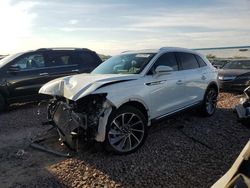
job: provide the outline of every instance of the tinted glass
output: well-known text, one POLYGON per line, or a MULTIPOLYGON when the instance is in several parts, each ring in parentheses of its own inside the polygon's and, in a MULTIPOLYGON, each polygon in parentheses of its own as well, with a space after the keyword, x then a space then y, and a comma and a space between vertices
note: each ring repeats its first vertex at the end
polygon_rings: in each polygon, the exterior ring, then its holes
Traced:
POLYGON ((96 58, 95 54, 93 54, 86 52, 82 52, 78 54, 79 60, 78 60, 80 65, 82 65, 88 67, 95 67, 100 64, 100 60, 96 58))
POLYGON ((158 59, 154 65, 154 69, 160 65, 168 66, 172 68, 173 68, 174 71, 178 70, 178 66, 175 55, 174 53, 167 53, 165 54, 164 54, 158 58, 158 59))
POLYGON ((241 60, 237 61, 233 61, 229 62, 223 66, 223 69, 250 69, 250 61, 246 60, 241 60))
POLYGON ((185 70, 199 68, 199 65, 194 55, 189 53, 179 52, 177 53, 182 65, 182 69, 185 70))
POLYGON ((152 53, 136 53, 132 54, 125 54, 114 56, 107 60, 101 64, 95 69, 91 72, 94 74, 139 74, 145 67, 148 63, 154 56, 156 54, 152 53))
POLYGON ((15 64, 18 66, 19 66, 20 70, 27 70, 32 69, 41 68, 45 67, 44 59, 42 55, 40 54, 30 54, 32 55, 27 55, 18 60, 15 64))
POLYGON ((74 59, 74 54, 71 52, 50 52, 52 53, 48 53, 46 57, 47 59, 47 61, 46 62, 48 67, 60 66, 64 66, 77 64, 74 59))
POLYGON ((5 57, 0 60, 0 68, 7 64, 19 56, 20 56, 24 53, 16 53, 18 54, 9 55, 5 57))
POLYGON ((200 56, 196 55, 196 58, 198 62, 200 67, 203 67, 208 65, 204 62, 204 61, 200 56))

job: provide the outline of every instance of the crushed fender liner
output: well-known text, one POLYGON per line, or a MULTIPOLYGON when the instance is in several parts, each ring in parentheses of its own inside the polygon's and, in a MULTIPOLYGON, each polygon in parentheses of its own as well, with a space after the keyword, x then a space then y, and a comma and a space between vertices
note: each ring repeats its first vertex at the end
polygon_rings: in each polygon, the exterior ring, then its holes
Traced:
POLYGON ((94 140, 99 142, 103 142, 105 140, 106 126, 109 116, 112 110, 111 104, 106 98, 106 94, 93 94, 85 97, 77 101, 71 101, 67 99, 60 97, 62 98, 53 99, 48 106, 48 119, 51 124, 57 129, 59 136, 59 140, 67 145, 70 149, 78 150, 78 141, 89 141, 94 140))

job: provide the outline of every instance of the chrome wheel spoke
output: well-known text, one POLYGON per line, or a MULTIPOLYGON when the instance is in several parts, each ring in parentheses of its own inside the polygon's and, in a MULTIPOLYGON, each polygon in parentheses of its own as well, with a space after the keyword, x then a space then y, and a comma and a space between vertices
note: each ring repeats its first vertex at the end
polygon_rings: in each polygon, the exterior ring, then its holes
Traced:
POLYGON ((125 114, 122 114, 122 126, 126 125, 125 124, 125 114))
POLYGON ((113 123, 121 132, 122 130, 122 129, 118 123, 117 124, 116 120, 114 120, 113 123))
POLYGON ((130 126, 130 127, 134 127, 136 125, 140 123, 142 123, 142 121, 139 121, 131 125, 130 126))
POLYGON ((119 131, 113 129, 109 131, 109 134, 112 135, 119 135, 123 134, 119 131))
POLYGON ((140 141, 132 132, 131 134, 135 139, 139 144, 140 142, 140 141))
POLYGON ((119 149, 120 147, 120 150, 124 149, 124 147, 128 137, 127 136, 123 138, 117 146, 119 149))
POLYGON ((123 136, 118 136, 113 138, 109 141, 111 141, 111 144, 115 145, 117 143, 122 140, 125 136, 126 135, 121 135, 123 136))
POLYGON ((135 115, 133 114, 132 115, 128 121, 127 124, 131 124, 130 123, 134 116, 135 118, 135 115))
POLYGON ((144 131, 143 130, 135 129, 131 128, 130 130, 133 132, 139 132, 144 133, 144 131))
POLYGON ((129 149, 128 147, 129 151, 132 147, 131 136, 129 134, 128 139, 129 143, 128 141, 129 144, 129 149))

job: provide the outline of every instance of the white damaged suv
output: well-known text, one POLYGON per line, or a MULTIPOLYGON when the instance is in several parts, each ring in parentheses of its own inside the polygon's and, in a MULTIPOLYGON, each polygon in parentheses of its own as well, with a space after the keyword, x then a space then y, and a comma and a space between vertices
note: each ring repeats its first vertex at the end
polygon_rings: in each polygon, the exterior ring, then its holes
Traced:
POLYGON ((169 47, 165 47, 158 50, 128 51, 112 57, 100 65, 91 74, 81 74, 57 79, 49 82, 42 87, 39 93, 55 96, 48 106, 48 117, 49 123, 55 126, 58 131, 62 141, 67 143, 71 148, 75 148, 79 139, 89 141, 93 140, 99 142, 103 142, 107 150, 119 154, 126 154, 135 151, 142 145, 146 138, 148 127, 154 122, 191 107, 200 107, 199 113, 205 116, 210 116, 215 113, 218 93, 217 71, 204 56, 194 51, 188 49, 169 47))

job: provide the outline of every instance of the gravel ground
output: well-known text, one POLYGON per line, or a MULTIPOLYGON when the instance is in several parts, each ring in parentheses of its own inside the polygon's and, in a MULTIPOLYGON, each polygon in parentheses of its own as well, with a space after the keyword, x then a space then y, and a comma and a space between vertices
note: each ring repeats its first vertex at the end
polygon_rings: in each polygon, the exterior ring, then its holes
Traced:
MULTIPOLYGON (((250 131, 237 122, 236 116, 233 112, 232 107, 238 103, 240 95, 225 93, 221 93, 219 98, 218 109, 214 116, 207 118, 202 118, 197 115, 198 111, 190 111, 172 118, 156 125, 150 129, 149 135, 144 145, 136 152, 132 154, 124 156, 119 156, 108 154, 99 147, 99 149, 93 149, 93 144, 84 146, 82 150, 71 158, 58 157, 29 147, 29 139, 35 135, 42 133, 48 127, 40 125, 45 119, 45 106, 41 108, 42 112, 39 118, 37 115, 37 104, 16 105, 11 107, 11 110, 7 113, 0 114, 0 187, 81 187, 186 187, 209 187, 228 170, 242 149, 249 139, 250 131)), ((45 144, 59 150, 66 150, 65 146, 61 146, 51 132, 45 144)))

